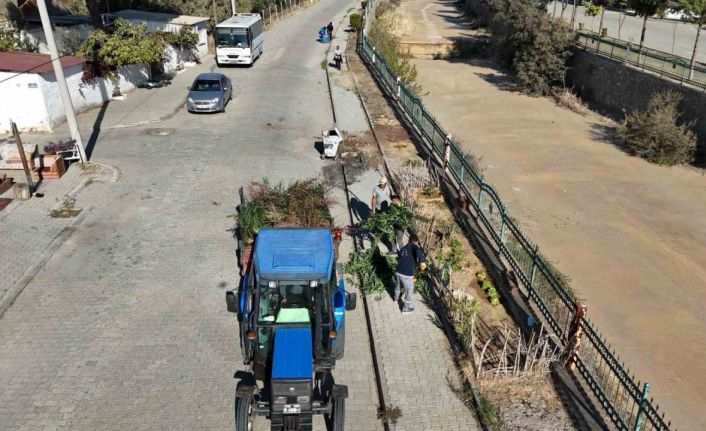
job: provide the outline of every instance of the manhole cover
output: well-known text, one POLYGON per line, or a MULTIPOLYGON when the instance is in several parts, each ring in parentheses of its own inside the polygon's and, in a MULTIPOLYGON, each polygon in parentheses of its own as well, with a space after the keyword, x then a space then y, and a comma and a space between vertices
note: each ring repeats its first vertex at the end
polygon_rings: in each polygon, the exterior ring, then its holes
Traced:
POLYGON ((167 128, 147 128, 143 133, 148 135, 159 136, 167 136, 171 134, 175 131, 175 129, 167 128))

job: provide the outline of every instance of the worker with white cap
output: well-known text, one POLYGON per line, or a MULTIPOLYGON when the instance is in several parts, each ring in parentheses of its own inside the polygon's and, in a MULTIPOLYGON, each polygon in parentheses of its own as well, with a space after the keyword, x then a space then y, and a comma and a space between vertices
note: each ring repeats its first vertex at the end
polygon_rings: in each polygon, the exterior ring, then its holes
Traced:
POLYGON ((372 193, 371 208, 373 215, 378 211, 386 209, 390 206, 391 202, 391 193, 390 188, 387 183, 387 179, 385 177, 381 177, 377 185, 373 188, 372 193))

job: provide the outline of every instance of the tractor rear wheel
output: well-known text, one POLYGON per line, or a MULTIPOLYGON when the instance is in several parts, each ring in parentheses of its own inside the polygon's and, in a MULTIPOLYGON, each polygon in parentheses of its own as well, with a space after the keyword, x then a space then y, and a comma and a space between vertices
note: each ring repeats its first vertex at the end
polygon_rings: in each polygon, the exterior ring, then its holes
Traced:
POLYGON ((345 413, 345 398, 337 398, 333 400, 333 431, 344 431, 345 413))
POLYGON ((250 424, 250 418, 252 403, 252 396, 236 396, 235 401, 235 431, 250 431, 249 422, 250 424))

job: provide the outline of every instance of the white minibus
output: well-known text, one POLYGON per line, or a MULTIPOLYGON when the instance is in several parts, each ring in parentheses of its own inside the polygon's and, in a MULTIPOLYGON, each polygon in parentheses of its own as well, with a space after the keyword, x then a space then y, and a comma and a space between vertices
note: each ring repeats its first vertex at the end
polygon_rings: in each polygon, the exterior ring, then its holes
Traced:
POLYGON ((215 28, 214 33, 214 37, 216 48, 216 62, 218 66, 230 64, 243 64, 252 65, 256 58, 262 54, 264 43, 264 23, 260 14, 252 13, 239 13, 220 23, 215 28))

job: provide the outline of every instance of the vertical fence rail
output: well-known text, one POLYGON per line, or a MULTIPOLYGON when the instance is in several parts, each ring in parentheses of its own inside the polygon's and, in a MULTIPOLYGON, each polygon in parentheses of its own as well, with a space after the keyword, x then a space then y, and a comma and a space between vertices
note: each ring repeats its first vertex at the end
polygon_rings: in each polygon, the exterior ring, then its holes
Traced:
MULTIPOLYGON (((543 257, 536 246, 528 239, 510 216, 495 189, 483 179, 454 141, 429 112, 415 93, 403 83, 398 82, 398 77, 366 36, 375 9, 374 0, 369 0, 365 8, 362 39, 359 43, 359 54, 371 69, 386 93, 392 97, 417 130, 433 156, 443 163, 447 141, 450 146, 448 172, 460 191, 464 193, 501 261, 515 273, 520 289, 533 307, 552 329, 560 344, 566 347, 571 343, 570 328, 578 306, 570 288, 543 257)), ((574 351, 573 364, 582 383, 603 408, 603 413, 618 430, 631 431, 673 431, 653 399, 647 399, 648 384, 642 388, 589 319, 581 319, 579 325, 583 338, 574 351)), ((629 46, 624 48, 606 38, 598 38, 582 32, 577 35, 578 44, 593 48, 593 43, 600 43, 594 48, 602 54, 640 65, 639 60, 629 46)), ((642 51, 645 58, 641 65, 648 69, 656 66, 648 59, 652 53, 642 51)), ((706 69, 704 69, 704 82, 700 85, 706 86, 706 69)))

